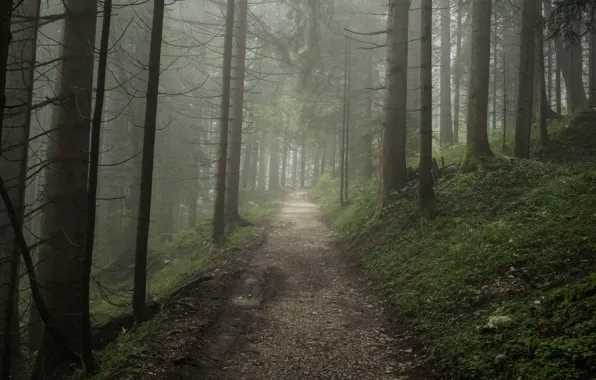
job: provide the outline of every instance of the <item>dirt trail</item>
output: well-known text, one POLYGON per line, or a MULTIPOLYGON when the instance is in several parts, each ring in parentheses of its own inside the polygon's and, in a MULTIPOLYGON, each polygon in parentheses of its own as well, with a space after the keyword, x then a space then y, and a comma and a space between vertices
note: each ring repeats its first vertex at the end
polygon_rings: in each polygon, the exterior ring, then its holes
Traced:
POLYGON ((205 359, 201 360, 206 366, 198 378, 225 380, 253 380, 330 379, 386 380, 424 378, 419 376, 411 376, 415 354, 401 343, 390 336, 382 310, 341 256, 334 243, 332 232, 323 222, 318 208, 307 200, 306 193, 294 193, 285 200, 281 212, 273 217, 267 241, 254 254, 249 267, 237 281, 228 306, 216 324, 211 327, 204 338, 205 359))

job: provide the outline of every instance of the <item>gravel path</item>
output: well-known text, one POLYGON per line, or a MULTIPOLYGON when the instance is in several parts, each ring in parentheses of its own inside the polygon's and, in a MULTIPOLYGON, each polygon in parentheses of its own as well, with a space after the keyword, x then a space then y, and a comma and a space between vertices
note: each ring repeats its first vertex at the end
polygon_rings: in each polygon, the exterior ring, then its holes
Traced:
POLYGON ((389 380, 409 379, 415 355, 408 348, 391 338, 382 310, 341 256, 334 243, 334 235, 324 223, 317 207, 308 201, 305 193, 294 193, 287 198, 280 212, 274 217, 267 241, 255 254, 248 269, 240 280, 232 297, 230 309, 206 339, 209 355, 219 365, 208 370, 205 375, 208 380, 270 380, 319 379, 389 380))

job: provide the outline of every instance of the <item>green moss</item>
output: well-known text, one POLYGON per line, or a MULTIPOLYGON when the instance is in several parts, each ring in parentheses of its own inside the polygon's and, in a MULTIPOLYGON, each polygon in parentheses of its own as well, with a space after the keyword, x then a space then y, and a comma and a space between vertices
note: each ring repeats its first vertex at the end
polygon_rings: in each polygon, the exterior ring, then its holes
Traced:
POLYGON ((596 377, 596 277, 592 274, 596 269, 596 154, 591 155, 596 135, 586 126, 571 132, 565 129, 555 133, 557 146, 573 140, 576 151, 555 148, 547 162, 528 160, 490 160, 488 170, 460 174, 438 187, 433 220, 421 218, 415 200, 398 199, 379 212, 375 204, 376 186, 361 186, 351 204, 346 207, 338 207, 334 182, 324 181, 312 192, 330 218, 334 228, 343 239, 356 243, 365 275, 375 283, 389 306, 400 312, 448 379, 589 379, 596 377), (509 322, 494 329, 485 327, 490 316, 505 316, 509 322), (578 144, 577 134, 592 139, 578 144))

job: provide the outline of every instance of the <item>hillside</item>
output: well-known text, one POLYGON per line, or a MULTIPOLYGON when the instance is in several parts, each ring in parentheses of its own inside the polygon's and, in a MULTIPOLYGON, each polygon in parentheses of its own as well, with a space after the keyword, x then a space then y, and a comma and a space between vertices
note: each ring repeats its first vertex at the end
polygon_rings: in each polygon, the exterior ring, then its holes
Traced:
POLYGON ((416 199, 399 198, 380 212, 376 205, 376 184, 360 184, 353 187, 351 203, 344 207, 339 206, 336 182, 326 177, 311 194, 324 209, 334 229, 357 255, 363 271, 383 295, 385 303, 398 316, 398 320, 414 334, 431 357, 442 379, 593 379, 596 375, 596 134, 593 117, 581 118, 554 135, 552 147, 535 151, 535 160, 495 160, 487 170, 456 176, 437 185, 437 200, 431 208, 431 215, 420 216, 416 199))

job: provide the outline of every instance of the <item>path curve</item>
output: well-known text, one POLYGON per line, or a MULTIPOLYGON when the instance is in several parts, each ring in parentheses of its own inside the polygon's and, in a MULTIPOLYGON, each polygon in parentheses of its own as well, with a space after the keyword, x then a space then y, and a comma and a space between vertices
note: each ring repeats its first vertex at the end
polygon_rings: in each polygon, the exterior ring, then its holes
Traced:
POLYGON ((279 380, 312 379, 398 380, 409 379, 408 374, 414 355, 407 349, 399 350, 388 331, 388 325, 381 308, 350 269, 334 243, 335 239, 331 231, 324 223, 319 209, 307 199, 306 192, 290 194, 283 203, 281 211, 273 218, 266 243, 256 251, 250 266, 239 280, 231 299, 230 311, 224 315, 207 339, 208 356, 220 365, 207 370, 205 378, 211 380, 279 380))

